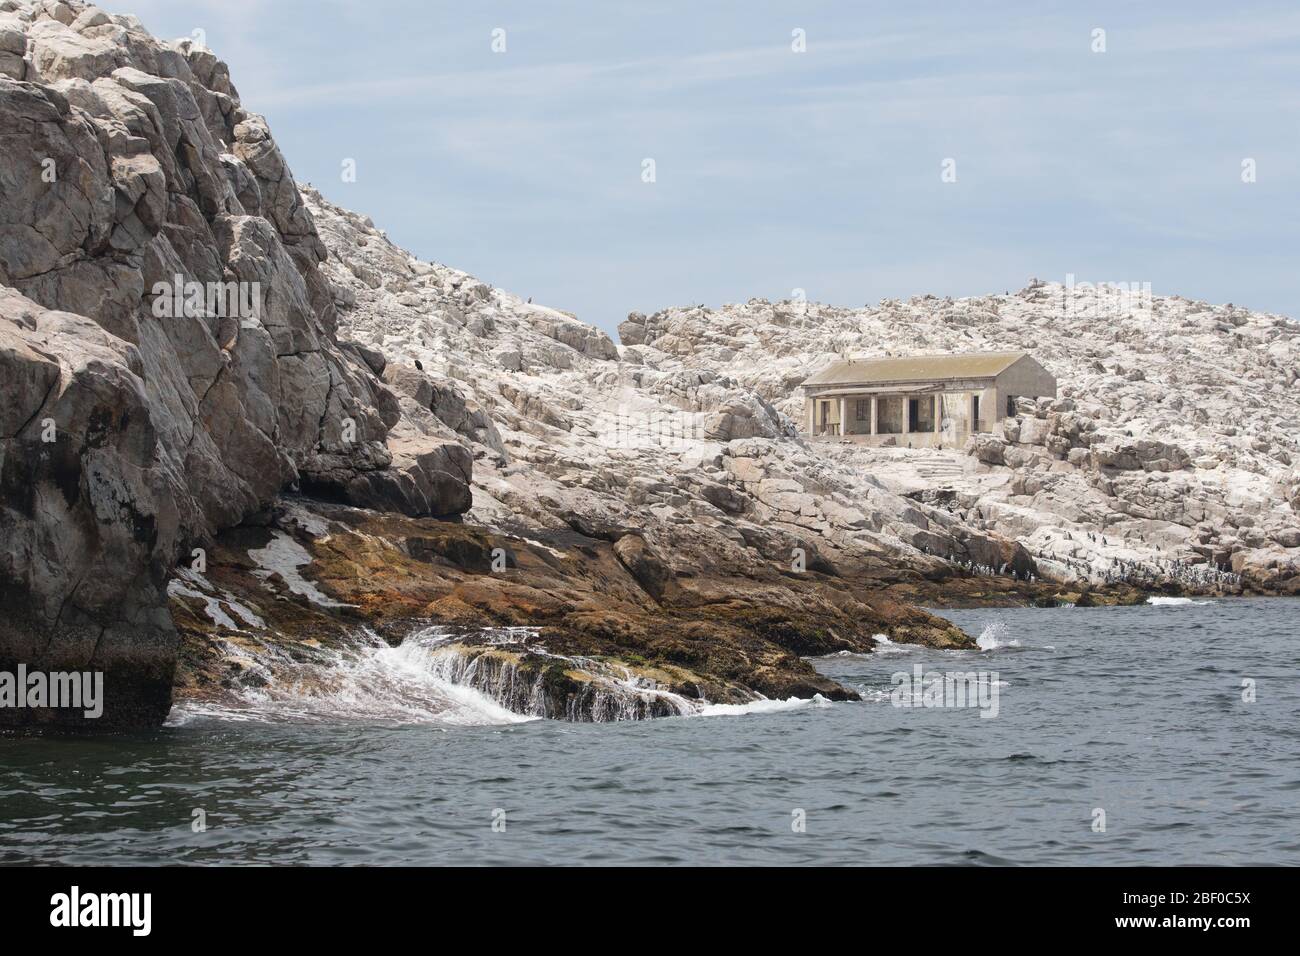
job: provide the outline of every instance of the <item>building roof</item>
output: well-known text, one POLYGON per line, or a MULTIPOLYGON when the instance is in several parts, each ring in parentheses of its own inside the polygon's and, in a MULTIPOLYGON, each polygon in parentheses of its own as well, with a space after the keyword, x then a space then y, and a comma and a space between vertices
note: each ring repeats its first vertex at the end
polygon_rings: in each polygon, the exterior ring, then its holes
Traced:
POLYGON ((940 383, 926 382, 916 382, 918 383, 872 386, 863 386, 853 385, 837 390, 837 394, 854 395, 897 394, 905 393, 909 394, 939 391, 943 388, 940 383))
POLYGON ((803 386, 846 384, 861 384, 866 385, 889 382, 921 382, 950 379, 988 378, 995 377, 1028 354, 1022 351, 910 356, 895 358, 837 360, 804 381, 803 386))

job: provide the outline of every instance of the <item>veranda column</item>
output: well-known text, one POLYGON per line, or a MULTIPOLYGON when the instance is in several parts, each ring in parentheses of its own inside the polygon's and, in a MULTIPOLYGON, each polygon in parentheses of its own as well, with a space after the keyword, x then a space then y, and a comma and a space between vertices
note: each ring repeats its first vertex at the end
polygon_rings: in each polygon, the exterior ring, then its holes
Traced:
POLYGON ((871 404, 870 419, 870 434, 874 435, 878 434, 879 430, 878 415, 879 417, 878 396, 873 395, 870 400, 871 404))
POLYGON ((839 399, 840 405, 840 436, 848 435, 848 403, 849 401, 847 397, 842 397, 839 399))
POLYGON ((942 414, 942 393, 937 393, 934 397, 934 432, 938 435, 942 430, 941 426, 942 414))

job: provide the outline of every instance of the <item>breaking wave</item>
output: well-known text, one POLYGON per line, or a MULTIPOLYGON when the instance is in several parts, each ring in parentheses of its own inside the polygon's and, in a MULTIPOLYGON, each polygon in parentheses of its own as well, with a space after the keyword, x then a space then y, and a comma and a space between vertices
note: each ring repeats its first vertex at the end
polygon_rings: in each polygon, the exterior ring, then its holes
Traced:
POLYGON ((832 706, 832 702, 820 694, 815 694, 812 698, 762 699, 740 704, 707 704, 695 713, 699 716, 711 717, 716 716, 734 716, 750 714, 761 714, 809 708, 827 708, 832 706))
POLYGON ((917 649, 915 645, 899 644, 892 641, 885 633, 878 633, 871 636, 875 644, 872 652, 877 655, 890 654, 906 653, 917 649))
POLYGON ((360 633, 358 646, 341 650, 295 648, 295 656, 275 644, 223 642, 223 656, 242 670, 240 682, 219 700, 185 700, 175 706, 167 723, 177 727, 200 719, 277 722, 362 722, 464 726, 509 724, 545 718, 582 722, 642 720, 654 717, 736 716, 831 706, 826 698, 757 699, 742 703, 716 703, 675 693, 617 663, 554 654, 535 644, 534 628, 500 628, 478 632, 469 646, 442 627, 430 627, 413 632, 394 648, 368 630, 360 633), (559 667, 561 690, 556 693, 554 668, 559 667))
POLYGON ((975 641, 980 650, 985 651, 1008 647, 1019 647, 1021 642, 1008 636, 1009 630, 1003 621, 996 621, 986 626, 975 641))
POLYGON ((424 723, 464 726, 519 723, 533 718, 512 712, 488 695, 454 683, 428 667, 404 645, 392 647, 370 632, 363 632, 364 645, 346 650, 318 652, 316 661, 289 661, 288 656, 269 647, 250 658, 245 648, 227 648, 232 657, 244 654, 251 678, 220 702, 186 701, 175 706, 167 723, 178 726, 203 718, 239 721, 300 722, 357 721, 401 724, 424 723))
POLYGON ((1146 604, 1154 606, 1175 606, 1198 605, 1207 605, 1215 603, 1210 600, 1196 600, 1186 597, 1153 596, 1148 598, 1146 604))

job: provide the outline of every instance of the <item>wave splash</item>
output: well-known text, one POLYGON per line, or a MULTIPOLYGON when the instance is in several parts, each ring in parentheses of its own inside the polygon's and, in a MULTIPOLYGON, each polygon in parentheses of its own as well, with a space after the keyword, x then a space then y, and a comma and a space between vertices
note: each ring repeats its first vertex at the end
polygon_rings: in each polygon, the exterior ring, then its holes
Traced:
POLYGON ((917 645, 899 644, 893 641, 885 633, 877 633, 871 636, 874 643, 873 653, 877 655, 895 654, 912 652, 917 649, 917 645))
POLYGON ((250 677, 222 701, 184 701, 175 706, 167 723, 180 726, 200 718, 237 721, 298 722, 354 721, 400 724, 424 723, 465 726, 519 723, 534 718, 514 713, 486 694, 452 682, 425 666, 402 645, 393 647, 368 630, 359 634, 359 646, 343 650, 317 650, 309 661, 294 660, 282 650, 266 644, 255 652, 229 645, 227 651, 230 657, 244 660, 250 677))
POLYGON ((697 715, 706 717, 772 713, 809 708, 828 708, 833 706, 832 702, 820 694, 816 694, 811 698, 763 699, 737 704, 707 704, 697 711, 697 715))
POLYGON ((515 633, 488 642, 488 646, 464 646, 435 628, 409 636, 398 649, 411 661, 450 685, 473 689, 515 713, 578 722, 604 722, 668 716, 688 716, 697 712, 699 703, 665 689, 652 680, 633 674, 627 667, 607 662, 555 654, 527 642, 536 632, 515 633))
POLYGON ((1009 637, 1009 629, 1003 621, 995 621, 986 626, 976 640, 977 645, 982 652, 1007 647, 1020 647, 1020 641, 1009 637))
POLYGON ((178 703, 167 723, 177 727, 202 719, 274 722, 361 722, 466 726, 511 724, 546 718, 583 722, 643 720, 655 717, 737 716, 831 706, 825 697, 777 699, 758 698, 744 703, 716 703, 675 693, 617 663, 554 654, 534 644, 534 628, 493 628, 476 633, 471 646, 443 627, 430 627, 415 631, 393 647, 368 630, 359 633, 357 646, 343 650, 295 648, 296 655, 267 642, 254 647, 226 642, 222 649, 228 659, 241 665, 244 677, 222 700, 192 700, 178 703))

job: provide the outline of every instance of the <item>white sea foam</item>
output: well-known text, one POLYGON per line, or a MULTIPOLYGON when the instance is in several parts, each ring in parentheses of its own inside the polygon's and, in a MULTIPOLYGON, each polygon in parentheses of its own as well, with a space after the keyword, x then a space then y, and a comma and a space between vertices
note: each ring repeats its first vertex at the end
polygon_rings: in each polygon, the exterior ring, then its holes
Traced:
POLYGON ((871 688, 859 685, 858 689, 861 697, 864 702, 875 703, 887 703, 891 701, 893 697, 892 689, 886 688, 871 688))
POLYGON ((258 674, 261 685, 240 687, 229 699, 219 702, 184 702, 175 707, 168 723, 179 726, 201 717, 239 721, 299 721, 312 722, 355 721, 404 724, 421 723, 468 726, 516 723, 535 719, 512 712, 480 691, 446 681, 428 666, 426 647, 416 644, 391 647, 373 635, 366 635, 367 644, 352 650, 320 652, 318 662, 287 662, 283 653, 267 649, 262 656, 237 650, 258 674))
POLYGON ((878 633, 871 636, 875 644, 873 650, 875 654, 879 655, 888 654, 907 653, 916 649, 916 645, 900 644, 893 642, 885 633, 878 633))
POLYGON ((1009 630, 1003 621, 995 621, 985 627, 976 640, 977 645, 982 652, 1006 647, 1019 647, 1021 642, 1008 636, 1009 630))
POLYGON ((1172 606, 1205 605, 1212 604, 1215 602, 1208 600, 1195 600, 1191 598, 1185 597, 1152 596, 1147 599, 1147 604, 1154 606, 1172 606))
POLYGON ((811 698, 762 699, 741 704, 706 704, 694 715, 707 717, 718 716, 734 716, 752 714, 763 714, 807 708, 824 708, 832 706, 832 702, 818 693, 811 698))
MULTIPOLYGON (((540 685, 524 686, 508 663, 480 672, 484 658, 471 657, 446 646, 457 638, 441 627, 430 627, 414 632, 394 648, 368 630, 358 635, 358 646, 343 651, 300 646, 293 652, 248 632, 219 644, 225 659, 242 670, 246 681, 220 701, 189 701, 178 704, 168 722, 175 727, 202 718, 230 721, 311 722, 357 721, 391 724, 479 725, 507 724, 536 719, 545 712, 540 685)), ((740 716, 831 706, 826 697, 761 699, 739 704, 717 703, 683 697, 619 665, 577 657, 560 657, 534 645, 535 628, 502 628, 484 632, 490 643, 553 657, 589 675, 599 690, 590 719, 621 720, 646 716, 649 709, 685 717, 740 716)))

